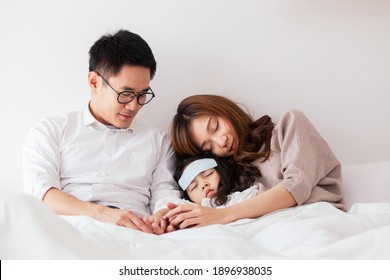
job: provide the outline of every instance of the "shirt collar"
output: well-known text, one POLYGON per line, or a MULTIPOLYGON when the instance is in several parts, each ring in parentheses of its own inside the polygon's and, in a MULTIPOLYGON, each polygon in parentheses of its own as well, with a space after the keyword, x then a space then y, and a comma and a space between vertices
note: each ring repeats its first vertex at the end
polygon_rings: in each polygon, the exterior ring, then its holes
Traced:
POLYGON ((89 107, 89 103, 88 106, 87 105, 83 112, 83 116, 84 126, 88 126, 96 122, 98 122, 93 116, 90 111, 89 107))
POLYGON ((136 125, 133 125, 134 121, 135 123, 135 118, 133 121, 130 127, 126 128, 116 128, 112 126, 108 126, 101 123, 95 119, 91 112, 88 104, 84 110, 83 112, 83 116, 84 126, 88 126, 96 123, 96 125, 110 129, 120 131, 130 131, 134 132, 135 130, 136 125))

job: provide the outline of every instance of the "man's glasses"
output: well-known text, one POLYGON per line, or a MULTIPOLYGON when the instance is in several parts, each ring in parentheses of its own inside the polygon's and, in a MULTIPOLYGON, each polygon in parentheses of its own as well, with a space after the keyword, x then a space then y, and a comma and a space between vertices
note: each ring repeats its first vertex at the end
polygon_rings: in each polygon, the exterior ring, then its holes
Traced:
POLYGON ((118 95, 117 100, 120 104, 125 104, 129 103, 135 98, 137 99, 137 103, 140 105, 144 105, 148 103, 156 96, 150 87, 145 91, 144 91, 137 93, 133 91, 129 90, 126 90, 119 92, 112 87, 107 80, 100 75, 97 71, 93 71, 95 72, 99 75, 106 84, 118 95))

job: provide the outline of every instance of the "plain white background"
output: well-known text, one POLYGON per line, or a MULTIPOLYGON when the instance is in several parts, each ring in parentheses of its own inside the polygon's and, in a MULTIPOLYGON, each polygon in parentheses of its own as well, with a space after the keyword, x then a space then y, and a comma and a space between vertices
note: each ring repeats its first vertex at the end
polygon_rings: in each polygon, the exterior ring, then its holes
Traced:
POLYGON ((390 1, 382 0, 197 0, 124 0, 44 1, 0 0, 0 88, 1 92, 0 111, 1 132, 0 159, 0 193, 16 193, 22 190, 21 160, 23 143, 31 124, 46 116, 63 115, 70 111, 81 110, 86 106, 90 95, 87 82, 89 48, 101 35, 123 28, 139 34, 151 45, 158 63, 157 75, 150 85, 158 95, 153 102, 143 108, 139 116, 168 131, 177 103, 186 96, 198 93, 212 93, 223 94, 244 104, 256 118, 266 113, 277 119, 284 110, 294 108, 304 111, 331 146, 343 165, 349 165, 390 160, 390 1))

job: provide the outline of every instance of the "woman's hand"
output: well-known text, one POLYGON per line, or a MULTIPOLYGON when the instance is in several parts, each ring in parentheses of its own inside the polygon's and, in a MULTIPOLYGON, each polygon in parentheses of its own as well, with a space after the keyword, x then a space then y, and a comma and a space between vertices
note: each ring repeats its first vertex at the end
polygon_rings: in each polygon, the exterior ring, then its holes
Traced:
POLYGON ((167 205, 170 210, 164 217, 169 220, 170 225, 176 228, 185 229, 183 228, 198 227, 202 227, 207 225, 216 224, 225 224, 229 222, 227 215, 227 208, 220 209, 216 209, 202 206, 197 204, 184 204, 178 205, 171 203, 167 205))

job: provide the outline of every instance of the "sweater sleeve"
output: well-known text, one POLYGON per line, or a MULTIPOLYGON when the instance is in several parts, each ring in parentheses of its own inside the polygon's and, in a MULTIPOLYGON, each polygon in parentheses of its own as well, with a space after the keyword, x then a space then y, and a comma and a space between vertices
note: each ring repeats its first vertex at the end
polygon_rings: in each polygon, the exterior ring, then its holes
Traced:
POLYGON ((277 125, 274 137, 280 148, 281 170, 283 179, 280 184, 284 186, 294 197, 298 205, 311 202, 321 201, 338 202, 342 200, 341 183, 341 168, 340 163, 325 140, 302 112, 295 110, 289 110, 280 119, 277 125))

